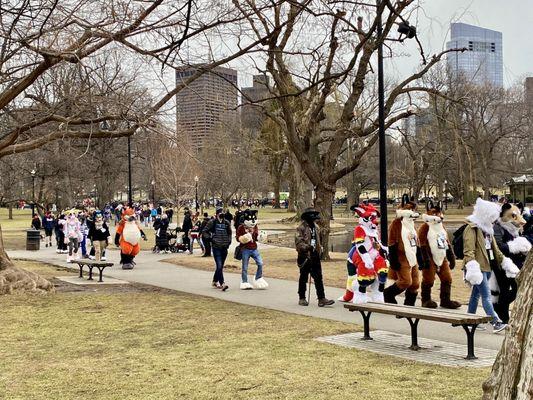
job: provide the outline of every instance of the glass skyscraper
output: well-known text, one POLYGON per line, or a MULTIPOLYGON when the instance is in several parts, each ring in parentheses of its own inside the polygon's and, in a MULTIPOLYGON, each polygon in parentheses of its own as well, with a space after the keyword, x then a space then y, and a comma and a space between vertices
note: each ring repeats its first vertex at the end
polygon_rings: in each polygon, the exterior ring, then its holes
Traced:
POLYGON ((503 64, 502 33, 496 31, 475 26, 463 23, 451 23, 451 38, 447 45, 447 49, 460 48, 466 48, 467 50, 463 52, 452 52, 447 55, 447 62, 449 70, 452 76, 462 76, 469 81, 478 84, 484 84, 489 83, 495 86, 503 87, 503 64))

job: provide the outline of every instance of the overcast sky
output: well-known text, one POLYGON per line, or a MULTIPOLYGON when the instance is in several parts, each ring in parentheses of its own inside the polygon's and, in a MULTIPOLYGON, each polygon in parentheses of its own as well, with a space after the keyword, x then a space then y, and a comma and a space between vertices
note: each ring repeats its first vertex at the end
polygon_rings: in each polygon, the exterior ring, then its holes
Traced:
MULTIPOLYGON (((504 69, 503 73, 505 86, 509 86, 529 75, 533 76, 533 0, 419 0, 421 9, 409 18, 410 23, 417 26, 418 34, 428 56, 446 48, 446 43, 449 39, 450 22, 462 22, 502 32, 503 36, 503 61, 504 69)), ((385 65, 387 75, 401 78, 413 72, 420 64, 420 58, 413 40, 403 45, 402 56, 386 60, 385 65)), ((234 62, 233 66, 239 70, 239 80, 241 85, 251 84, 251 69, 234 62)))

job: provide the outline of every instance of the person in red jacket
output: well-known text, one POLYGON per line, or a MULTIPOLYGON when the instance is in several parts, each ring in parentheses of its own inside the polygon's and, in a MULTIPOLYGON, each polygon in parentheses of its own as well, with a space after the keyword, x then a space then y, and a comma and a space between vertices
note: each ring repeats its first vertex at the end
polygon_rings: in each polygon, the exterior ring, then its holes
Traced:
POLYGON ((257 243, 259 239, 260 233, 257 224, 257 210, 246 210, 243 214, 241 219, 242 223, 238 226, 236 233, 236 238, 242 251, 242 268, 240 289, 245 290, 254 289, 266 289, 269 285, 262 276, 263 266, 263 262, 259 252, 257 243), (255 278, 252 282, 252 284, 248 283, 248 267, 250 257, 256 262, 257 268, 255 278))

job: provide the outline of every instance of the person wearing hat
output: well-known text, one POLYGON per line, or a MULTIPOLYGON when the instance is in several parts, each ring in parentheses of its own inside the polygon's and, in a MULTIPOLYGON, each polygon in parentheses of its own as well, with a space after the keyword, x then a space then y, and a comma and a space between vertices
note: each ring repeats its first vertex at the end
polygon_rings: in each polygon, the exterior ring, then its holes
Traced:
POLYGON ((302 223, 298 226, 295 241, 296 249, 298 253, 297 263, 300 270, 299 284, 298 288, 299 300, 299 305, 304 306, 308 306, 308 302, 306 299, 306 289, 309 273, 314 280, 318 301, 318 306, 322 307, 334 304, 334 300, 328 300, 325 296, 320 257, 321 251, 319 228, 316 222, 320 217, 319 212, 312 208, 308 208, 301 214, 302 223))
POLYGON ((223 272, 224 264, 228 254, 228 249, 231 243, 232 237, 232 231, 230 222, 225 219, 225 214, 222 208, 218 208, 216 211, 216 217, 209 221, 204 229, 205 232, 209 232, 211 235, 211 240, 212 252, 215 263, 215 272, 213 278, 212 286, 223 291, 227 291, 228 287, 224 280, 223 272))

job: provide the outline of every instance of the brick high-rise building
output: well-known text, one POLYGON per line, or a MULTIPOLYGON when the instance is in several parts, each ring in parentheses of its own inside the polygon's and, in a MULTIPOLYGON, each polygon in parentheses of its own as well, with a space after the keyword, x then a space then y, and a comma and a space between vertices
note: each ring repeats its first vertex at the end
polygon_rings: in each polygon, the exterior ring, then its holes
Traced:
MULTIPOLYGON (((237 84, 238 78, 237 71, 229 68, 217 67, 210 71, 205 73, 179 92, 176 96, 176 116, 177 130, 182 132, 188 137, 195 148, 200 149, 216 129, 222 127, 233 127, 238 121, 238 95, 237 84)), ((176 84, 181 83, 194 74, 200 66, 186 66, 176 72, 176 84)))

